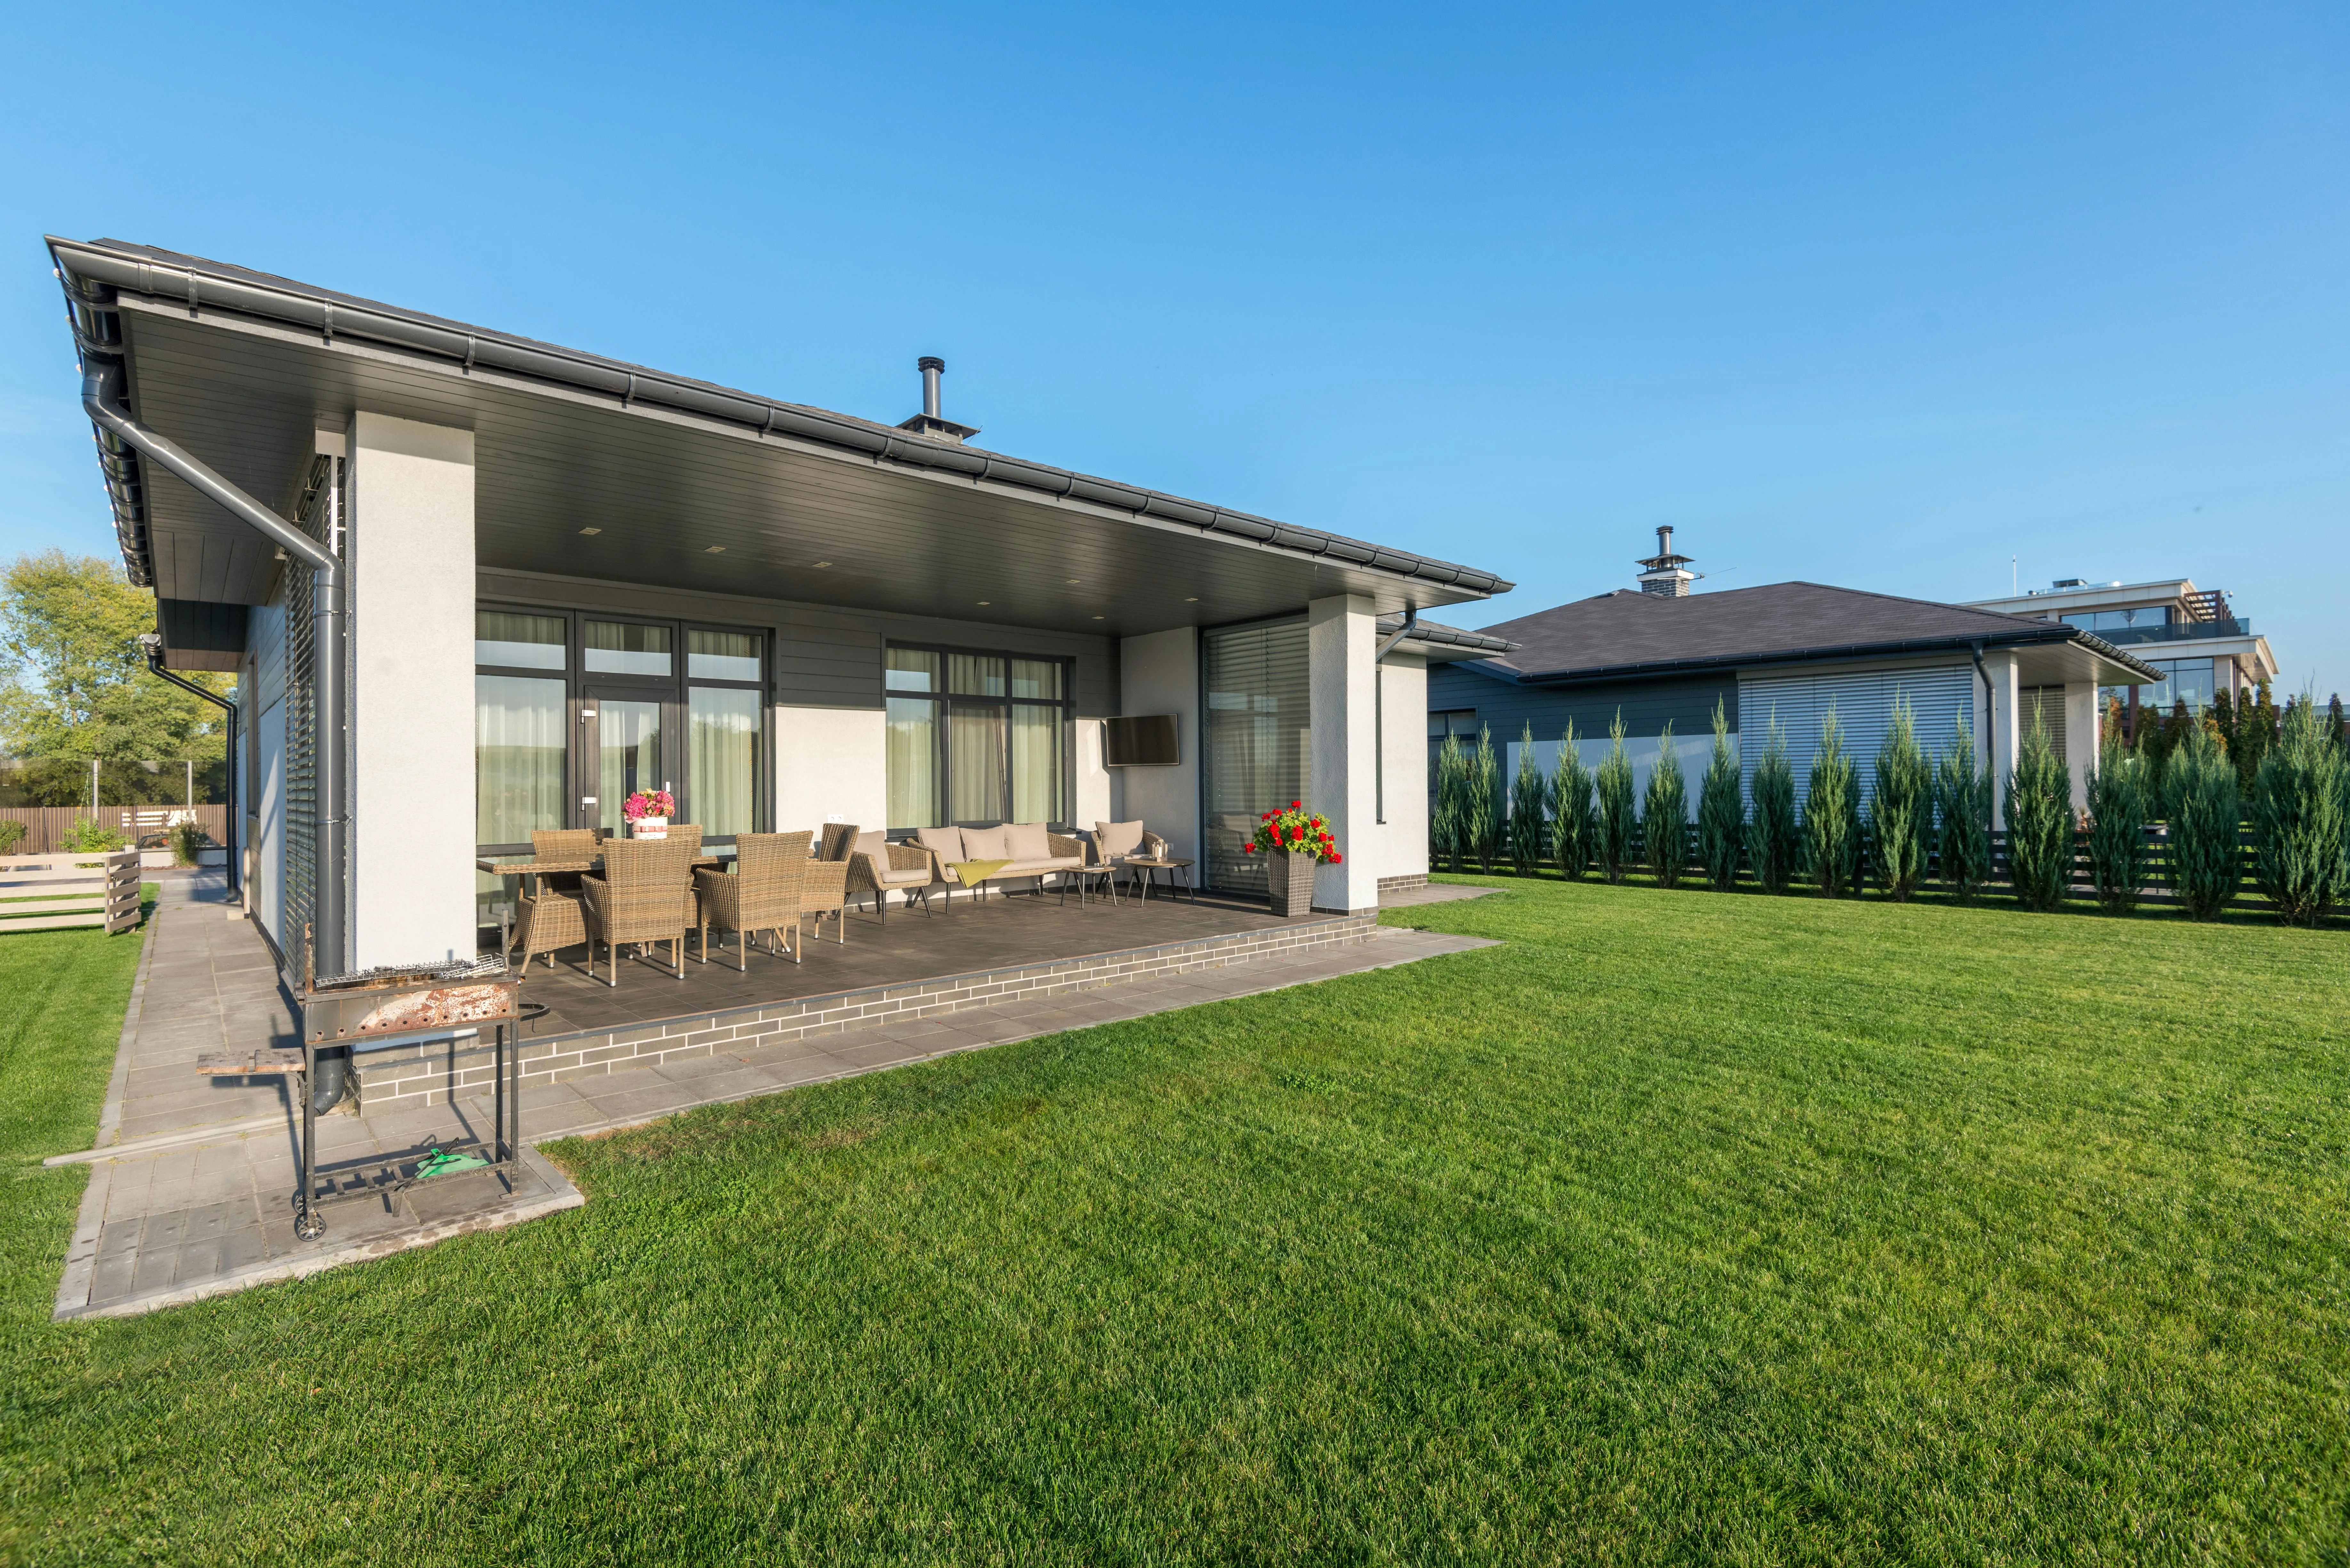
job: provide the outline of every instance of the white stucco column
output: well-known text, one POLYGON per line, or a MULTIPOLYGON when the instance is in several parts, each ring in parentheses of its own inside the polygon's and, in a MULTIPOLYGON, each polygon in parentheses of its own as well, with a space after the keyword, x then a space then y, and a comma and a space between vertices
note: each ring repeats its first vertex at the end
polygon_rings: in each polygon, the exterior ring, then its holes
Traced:
POLYGON ((1424 877, 1429 870, 1428 849, 1427 728, 1428 720, 1427 662, 1423 657, 1399 651, 1391 653, 1381 667, 1382 754, 1378 763, 1384 786, 1379 852, 1376 869, 1379 877, 1424 877))
POLYGON ((2094 683, 2068 682, 2064 688, 2064 716, 2066 748, 2065 761, 2070 776, 2072 805, 2076 816, 2087 811, 2089 783, 2098 763, 2102 717, 2096 702, 2096 688, 2094 683))
POLYGON ((1309 688, 1311 707, 1311 777, 1309 806, 1326 816, 1342 852, 1339 865, 1324 865, 1316 875, 1314 906, 1318 909, 1344 911, 1376 909, 1382 835, 1376 819, 1375 677, 1376 618, 1370 599, 1357 596, 1338 596, 1311 600, 1308 616, 1309 688))
POLYGON ((2004 790, 2018 756, 2022 734, 2019 713, 2020 684, 2014 656, 2011 653, 1986 652, 1983 664, 1990 679, 1991 700, 1986 737, 1991 785, 1992 823, 1995 829, 2004 829, 2004 790))
MULTIPOLYGON (((1200 744, 1201 737, 1200 640, 1196 628, 1185 627, 1121 639, 1119 655, 1120 713, 1130 718, 1170 713, 1176 718, 1178 762, 1170 766, 1122 766, 1114 770, 1111 808, 1118 821, 1141 820, 1148 830, 1167 838, 1173 857, 1201 861, 1200 744)), ((1205 865, 1194 865, 1195 878, 1204 879, 1205 865)), ((1077 826, 1090 830, 1092 822, 1081 819, 1077 826)))
POLYGON ((474 584, 475 553, 473 433, 360 411, 351 420, 348 444, 351 775, 349 961, 354 969, 475 956, 474 584))
POLYGON ((771 711, 776 759, 775 830, 785 832, 808 830, 821 839, 825 824, 837 820, 871 832, 887 827, 887 730, 884 708, 778 705, 771 711))

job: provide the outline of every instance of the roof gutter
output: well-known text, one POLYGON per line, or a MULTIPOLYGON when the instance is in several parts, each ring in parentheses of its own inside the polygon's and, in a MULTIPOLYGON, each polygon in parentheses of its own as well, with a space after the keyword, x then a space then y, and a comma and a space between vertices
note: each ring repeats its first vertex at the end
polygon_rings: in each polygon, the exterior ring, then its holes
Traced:
POLYGON ((1488 572, 953 443, 929 441, 902 431, 552 346, 296 286, 248 273, 228 274, 180 258, 165 263, 120 248, 48 236, 47 244, 70 298, 99 286, 186 303, 192 316, 205 309, 236 313, 317 332, 325 345, 347 336, 432 357, 466 372, 482 368, 614 397, 623 408, 647 403, 723 423, 758 435, 783 434, 887 462, 957 473, 979 482, 1012 485, 1059 500, 1083 502, 1328 564, 1378 572, 1480 597, 1509 592, 1515 585, 1488 572))
POLYGON ((2031 647, 2067 642, 2077 643, 2148 683, 2159 683, 2163 673, 2075 627, 2054 626, 2048 634, 2007 635, 1995 638, 1953 637, 1815 647, 1763 655, 1735 654, 1536 672, 1511 673, 1510 678, 1523 685, 1575 684, 1631 678, 1657 678, 1680 673, 1876 655, 1968 650, 1996 642, 2001 646, 2031 647))

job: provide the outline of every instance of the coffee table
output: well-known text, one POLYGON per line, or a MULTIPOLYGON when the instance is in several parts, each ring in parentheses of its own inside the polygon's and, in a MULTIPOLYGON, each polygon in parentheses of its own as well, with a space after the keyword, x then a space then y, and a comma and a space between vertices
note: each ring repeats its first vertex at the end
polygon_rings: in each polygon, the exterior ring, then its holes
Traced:
POLYGON ((1080 906, 1084 907, 1089 889, 1097 898, 1106 891, 1114 907, 1118 902, 1115 874, 1116 867, 1111 865, 1088 865, 1072 868, 1065 868, 1061 873, 1061 901, 1065 905, 1066 893, 1073 880, 1080 895, 1080 906))
POLYGON ((1121 867, 1142 869, 1143 874, 1140 879, 1141 899, 1147 903, 1156 872, 1165 871, 1168 877, 1166 890, 1170 898, 1179 889, 1173 877, 1179 870, 1184 875, 1180 888, 1191 901, 1196 903, 1196 886, 1191 872, 1195 863, 1191 859, 1168 857, 1128 857, 1118 863, 1121 867))

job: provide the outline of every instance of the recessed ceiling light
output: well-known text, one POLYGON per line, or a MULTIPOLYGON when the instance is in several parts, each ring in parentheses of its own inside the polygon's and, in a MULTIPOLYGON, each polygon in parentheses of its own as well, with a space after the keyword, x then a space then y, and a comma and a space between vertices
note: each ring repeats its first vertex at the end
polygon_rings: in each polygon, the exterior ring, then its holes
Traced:
POLYGON ((815 569, 827 569, 834 564, 828 561, 816 561, 812 564, 815 569))
POLYGON ((1079 584, 1080 579, 1073 578, 1064 580, 1067 586, 1076 586, 1079 584))
POLYGON ((1191 603, 1196 603, 1201 600, 1196 597, 1186 597, 1184 602, 1191 603))
POLYGON ((582 528, 577 532, 584 536, 592 536, 601 533, 600 527, 590 526, 582 528))
POLYGON ((1095 615, 1091 618, 1097 621, 1105 619, 1107 617, 1100 615, 1095 615))
POLYGON ((719 544, 705 547, 705 553, 723 553, 727 547, 719 544))
POLYGON ((983 607, 985 607, 991 605, 992 601, 976 601, 977 605, 983 607))

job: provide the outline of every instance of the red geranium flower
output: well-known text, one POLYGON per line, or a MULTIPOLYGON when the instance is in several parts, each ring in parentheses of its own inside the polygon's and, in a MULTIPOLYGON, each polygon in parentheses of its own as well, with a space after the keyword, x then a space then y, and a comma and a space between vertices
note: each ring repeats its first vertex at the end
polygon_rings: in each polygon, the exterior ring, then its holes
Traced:
POLYGON ((1243 846, 1243 854, 1253 854, 1255 847, 1253 842, 1243 846))
POLYGON ((1300 801, 1293 800, 1290 809, 1294 810, 1300 809, 1301 805, 1300 801))

